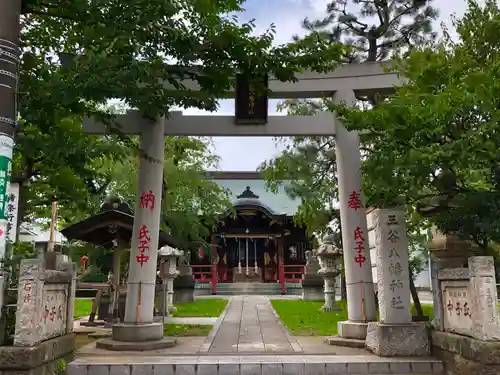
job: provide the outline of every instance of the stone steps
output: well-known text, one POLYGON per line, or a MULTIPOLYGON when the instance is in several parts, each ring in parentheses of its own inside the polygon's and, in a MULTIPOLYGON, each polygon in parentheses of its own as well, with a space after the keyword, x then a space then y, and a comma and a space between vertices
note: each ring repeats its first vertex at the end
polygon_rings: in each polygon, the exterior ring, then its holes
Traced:
MULTIPOLYGON (((216 294, 219 295, 281 295, 281 286, 277 283, 241 283, 223 283, 217 284, 216 294)), ((302 294, 302 288, 300 283, 291 283, 286 286, 288 295, 302 294)), ((195 288, 196 295, 211 294, 211 284, 197 284, 195 288)))
POLYGON ((444 375, 442 362, 431 358, 383 358, 370 355, 251 355, 189 356, 149 356, 144 352, 143 357, 135 353, 128 355, 109 354, 100 356, 80 357, 68 365, 68 375, 337 375, 352 374, 401 375, 405 374, 420 375, 444 375))

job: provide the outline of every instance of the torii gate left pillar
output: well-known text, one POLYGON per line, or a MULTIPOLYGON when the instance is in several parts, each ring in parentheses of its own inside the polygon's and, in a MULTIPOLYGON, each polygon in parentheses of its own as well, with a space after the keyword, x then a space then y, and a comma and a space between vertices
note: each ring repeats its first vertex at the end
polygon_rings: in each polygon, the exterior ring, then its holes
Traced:
POLYGON ((99 341, 97 347, 113 350, 149 350, 172 347, 176 340, 164 338, 163 322, 153 322, 154 310, 157 261, 161 208, 164 156, 164 118, 158 119, 142 126, 140 133, 139 169, 138 178, 138 188, 134 214, 134 219, 127 285, 127 295, 124 322, 112 326, 112 338, 99 341))

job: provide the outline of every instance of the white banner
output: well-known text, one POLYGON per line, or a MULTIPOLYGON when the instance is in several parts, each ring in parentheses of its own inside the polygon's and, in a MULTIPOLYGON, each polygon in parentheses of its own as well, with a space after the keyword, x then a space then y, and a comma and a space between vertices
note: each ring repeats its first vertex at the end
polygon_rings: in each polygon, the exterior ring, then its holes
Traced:
POLYGON ((7 192, 7 204, 6 208, 7 214, 7 220, 6 235, 7 241, 14 242, 16 241, 17 229, 18 216, 19 194, 20 187, 19 183, 14 183, 10 182, 7 192))

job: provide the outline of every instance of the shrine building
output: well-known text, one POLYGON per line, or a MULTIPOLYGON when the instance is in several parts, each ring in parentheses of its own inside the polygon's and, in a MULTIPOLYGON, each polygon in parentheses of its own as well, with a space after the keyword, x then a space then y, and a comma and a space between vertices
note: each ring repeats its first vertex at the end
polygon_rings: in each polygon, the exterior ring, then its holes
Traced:
POLYGON ((210 250, 200 249, 198 253, 190 255, 196 283, 200 284, 207 283, 212 284, 212 293, 216 292, 217 284, 240 283, 280 283, 282 294, 286 293, 286 285, 293 283, 300 283, 305 263, 305 252, 312 248, 312 239, 304 228, 294 224, 293 218, 301 201, 292 199, 286 193, 283 186, 275 193, 266 190, 264 178, 257 172, 235 172, 216 171, 207 173, 207 177, 230 192, 234 210, 223 215, 218 225, 210 236, 210 250))

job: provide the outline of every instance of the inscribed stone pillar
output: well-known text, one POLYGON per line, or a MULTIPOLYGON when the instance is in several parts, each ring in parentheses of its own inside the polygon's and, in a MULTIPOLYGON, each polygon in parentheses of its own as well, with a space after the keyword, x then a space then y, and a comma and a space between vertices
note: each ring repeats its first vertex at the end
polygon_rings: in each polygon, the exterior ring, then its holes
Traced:
POLYGON ((466 267, 470 253, 470 245, 467 241, 461 240, 457 237, 449 234, 445 235, 433 228, 433 237, 427 246, 430 253, 431 265, 431 279, 433 295, 434 317, 433 324, 436 329, 442 331, 444 330, 443 299, 439 278, 438 279, 439 270, 445 268, 459 268, 466 267))
POLYGON ((377 280, 380 318, 380 322, 386 324, 407 324, 411 322, 410 303, 409 269, 408 248, 408 241, 406 233, 405 216, 403 210, 389 209, 379 209, 374 212, 374 218, 375 244, 377 256, 376 267, 377 265, 377 280))
POLYGON ((410 311, 410 297, 409 276, 408 249, 404 211, 397 209, 378 209, 373 214, 376 253, 377 253, 377 280, 380 317, 380 321, 368 323, 365 347, 380 356, 430 356, 430 345, 426 325, 412 322, 410 311))
MULTIPOLYGON (((344 262, 346 282, 349 322, 353 323, 350 331, 344 322, 339 322, 339 335, 343 337, 358 338, 363 339, 366 334, 366 326, 358 325, 356 329, 354 323, 362 323, 376 320, 376 312, 368 238, 367 221, 363 194, 361 190, 361 156, 359 146, 359 134, 354 131, 347 131, 341 124, 337 122, 336 133, 336 151, 339 197, 341 216, 344 262)), ((350 90, 343 90, 336 93, 333 100, 337 103, 344 103, 348 105, 353 105, 355 101, 354 91, 350 90)))
POLYGON ((41 341, 42 333, 42 326, 39 320, 41 314, 40 307, 42 302, 44 279, 44 270, 42 261, 38 259, 25 259, 21 262, 19 274, 18 293, 14 341, 14 346, 34 346, 41 341))
POLYGON ((163 175, 164 147, 164 122, 162 118, 144 128, 141 134, 139 162, 139 174, 137 198, 134 215, 133 233, 131 243, 130 261, 127 285, 127 294, 124 323, 153 323, 157 258, 161 206, 163 175))
POLYGON ((469 265, 470 287, 472 294, 473 302, 472 300, 473 334, 474 338, 485 341, 496 341, 500 340, 500 327, 499 314, 497 306, 497 295, 495 275, 495 270, 493 257, 487 256, 469 257, 469 265))

